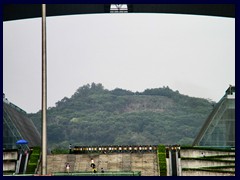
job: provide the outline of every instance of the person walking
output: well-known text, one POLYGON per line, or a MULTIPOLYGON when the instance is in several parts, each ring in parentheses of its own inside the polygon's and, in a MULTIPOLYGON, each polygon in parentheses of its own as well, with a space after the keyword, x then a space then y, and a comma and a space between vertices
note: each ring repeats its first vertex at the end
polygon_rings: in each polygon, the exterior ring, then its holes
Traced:
POLYGON ((69 175, 70 169, 70 164, 68 163, 66 163, 66 171, 69 175))
POLYGON ((91 162, 90 166, 94 169, 95 168, 95 164, 93 158, 91 158, 91 162))
POLYGON ((95 168, 93 168, 93 173, 97 173, 97 169, 95 168))
POLYGON ((73 145, 69 144, 69 154, 73 153, 72 152, 72 146, 73 145))

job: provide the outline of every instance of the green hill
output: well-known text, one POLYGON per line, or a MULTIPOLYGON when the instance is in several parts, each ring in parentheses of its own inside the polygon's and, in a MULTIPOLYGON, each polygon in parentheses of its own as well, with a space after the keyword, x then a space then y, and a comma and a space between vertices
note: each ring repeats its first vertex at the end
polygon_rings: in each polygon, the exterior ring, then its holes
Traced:
MULTIPOLYGON (((81 87, 73 94, 71 98, 64 98, 56 103, 56 107, 52 107, 47 110, 48 136, 48 147, 52 148, 67 147, 69 143, 76 145, 133 145, 150 144, 154 145, 161 144, 177 144, 186 145, 191 144, 212 109, 212 104, 208 100, 200 98, 195 98, 180 94, 178 91, 174 91, 167 87, 151 89, 147 89, 143 92, 133 92, 117 88, 111 91, 107 90, 100 84, 93 83, 81 87)), ((34 114, 28 114, 41 133, 41 112, 34 114)))

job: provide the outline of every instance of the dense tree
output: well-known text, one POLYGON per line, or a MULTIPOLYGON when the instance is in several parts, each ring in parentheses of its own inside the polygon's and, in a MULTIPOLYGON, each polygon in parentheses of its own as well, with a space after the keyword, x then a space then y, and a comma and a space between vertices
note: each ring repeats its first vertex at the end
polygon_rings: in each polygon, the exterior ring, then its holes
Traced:
MULTIPOLYGON (((51 149, 55 147, 67 147, 68 142, 77 145, 117 145, 156 144, 191 144, 193 141, 208 115, 212 109, 212 103, 208 100, 200 98, 193 98, 185 95, 181 95, 178 91, 174 91, 167 87, 151 89, 147 89, 143 92, 133 92, 117 88, 111 91, 104 89, 103 85, 93 83, 90 85, 88 84, 78 88, 71 98, 64 97, 63 99, 57 102, 55 107, 52 107, 47 110, 48 141, 48 145, 51 149)), ((35 124, 41 133, 41 111, 35 114, 28 114, 35 124)))

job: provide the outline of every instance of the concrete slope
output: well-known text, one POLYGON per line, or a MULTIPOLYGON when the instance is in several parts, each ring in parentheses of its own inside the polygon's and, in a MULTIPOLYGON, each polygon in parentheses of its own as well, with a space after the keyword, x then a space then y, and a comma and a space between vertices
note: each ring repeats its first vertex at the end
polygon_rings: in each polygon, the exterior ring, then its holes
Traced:
POLYGON ((96 154, 72 154, 52 155, 48 155, 47 161, 48 165, 47 170, 49 174, 55 172, 66 172, 65 165, 67 162, 70 163, 70 172, 75 172, 92 171, 92 168, 90 166, 91 158, 93 158, 96 165, 97 170, 100 171, 102 167, 105 172, 110 171, 141 171, 141 176, 158 176, 159 174, 158 166, 157 157, 156 153, 118 153, 100 154, 94 153, 96 154))

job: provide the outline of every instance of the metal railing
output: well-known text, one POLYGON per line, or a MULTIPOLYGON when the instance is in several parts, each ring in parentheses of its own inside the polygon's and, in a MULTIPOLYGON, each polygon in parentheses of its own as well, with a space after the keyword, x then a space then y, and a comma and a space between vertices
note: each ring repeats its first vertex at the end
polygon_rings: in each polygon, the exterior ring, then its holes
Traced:
POLYGON ((127 153, 144 152, 156 152, 157 150, 157 145, 140 145, 130 146, 132 145, 126 146, 128 145, 124 146, 125 145, 121 146, 74 146, 73 150, 72 151, 73 154, 79 154, 96 153, 127 153))
POLYGON ((85 171, 87 172, 75 172, 71 173, 63 172, 54 172, 53 171, 52 176, 141 176, 141 172, 139 171, 110 171, 102 173, 103 172, 98 172, 94 173, 90 171, 85 171))

